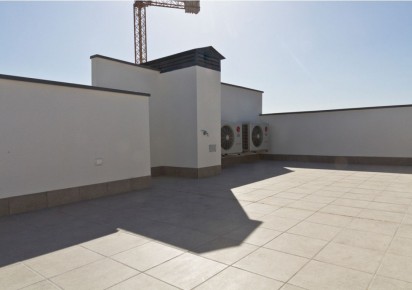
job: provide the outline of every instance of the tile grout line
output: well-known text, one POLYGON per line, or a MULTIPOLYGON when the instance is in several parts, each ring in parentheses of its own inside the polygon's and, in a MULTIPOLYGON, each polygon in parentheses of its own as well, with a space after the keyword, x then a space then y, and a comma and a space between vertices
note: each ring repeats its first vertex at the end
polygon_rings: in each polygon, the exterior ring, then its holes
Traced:
POLYGON ((60 289, 64 289, 57 284, 50 280, 50 278, 48 278, 28 265, 23 262, 25 261, 20 262, 27 268, 31 271, 40 276, 44 278, 43 280, 39 281, 29 285, 27 285, 19 289, 23 289, 29 286, 31 286, 35 284, 43 281, 47 281, 53 285, 60 289))
MULTIPOLYGON (((405 212, 402 220, 397 227, 396 230, 393 235, 390 242, 385 250, 378 267, 377 268, 373 274, 372 280, 369 283, 367 289, 368 289, 376 278, 377 274, 383 265, 385 258, 386 257, 391 246, 400 228, 403 224, 403 222, 405 219, 407 215, 407 212, 405 212)), ((399 280, 402 281, 404 280, 399 280)), ((406 282, 408 281, 403 281, 406 282)), ((410 207, 410 204, 409 205, 410 207)))

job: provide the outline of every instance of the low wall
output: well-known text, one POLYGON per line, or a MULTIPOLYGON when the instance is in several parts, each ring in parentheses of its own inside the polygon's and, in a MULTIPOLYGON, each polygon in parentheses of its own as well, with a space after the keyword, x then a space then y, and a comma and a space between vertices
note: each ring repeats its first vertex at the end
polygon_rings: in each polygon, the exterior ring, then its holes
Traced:
POLYGON ((128 191, 148 186, 150 177, 150 149, 148 95, 131 92, 1 75, 0 76, 0 210, 3 214, 19 212, 70 202, 110 194, 128 191), (15 197, 28 196, 25 203, 15 197), (15 202, 20 203, 17 210, 13 210, 15 202), (33 194, 39 194, 34 199, 33 194), (29 200, 38 200, 33 203, 29 200))
POLYGON ((256 90, 247 88, 225 83, 221 83, 221 117, 222 121, 232 123, 241 122, 239 123, 258 122, 259 120, 259 116, 262 112, 262 99, 263 91, 256 90))
POLYGON ((381 163, 404 164, 412 163, 412 104, 403 106, 395 106, 349 109, 306 112, 267 114, 261 115, 261 120, 270 124, 270 149, 268 154, 272 155, 272 159, 283 160, 300 160, 333 162, 337 160, 342 162, 357 163, 370 163, 377 164, 381 163))

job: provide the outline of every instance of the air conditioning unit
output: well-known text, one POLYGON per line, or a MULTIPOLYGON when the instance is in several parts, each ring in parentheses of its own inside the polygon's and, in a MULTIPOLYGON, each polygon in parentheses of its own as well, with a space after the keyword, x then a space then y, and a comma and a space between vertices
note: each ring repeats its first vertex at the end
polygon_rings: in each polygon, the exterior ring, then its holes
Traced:
POLYGON ((222 155, 229 154, 233 154, 242 153, 242 124, 222 123, 221 130, 221 153, 222 155))
POLYGON ((243 151, 257 152, 260 151, 269 151, 269 125, 265 123, 250 123, 248 124, 243 124, 242 127, 243 139, 242 143, 243 151))

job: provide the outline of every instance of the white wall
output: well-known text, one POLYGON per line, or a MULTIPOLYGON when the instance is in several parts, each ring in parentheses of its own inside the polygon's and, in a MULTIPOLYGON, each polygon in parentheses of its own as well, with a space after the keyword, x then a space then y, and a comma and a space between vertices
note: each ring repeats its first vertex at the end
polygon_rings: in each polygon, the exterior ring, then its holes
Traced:
POLYGON ((161 122, 159 130, 159 122, 157 113, 163 106, 162 100, 159 100, 160 92, 159 75, 159 71, 141 67, 136 65, 112 60, 100 57, 95 57, 91 59, 92 75, 92 85, 123 90, 128 90, 137 92, 150 93, 149 103, 150 111, 149 115, 150 121, 151 167, 161 166, 163 158, 163 132, 162 127, 165 125, 161 122))
POLYGON ((0 198, 93 184, 150 175, 150 153, 149 130, 148 97, 135 95, 102 91, 10 80, 0 79, 0 198), (95 166, 96 158, 103 158, 102 166, 95 166))
POLYGON ((266 115, 261 117, 262 121, 269 123, 271 134, 270 144, 271 148, 269 153, 276 154, 307 155, 336 156, 392 157, 412 157, 412 107, 395 107, 391 108, 380 108, 356 110, 292 114, 266 115))
POLYGON ((222 84, 221 89, 221 117, 222 121, 229 122, 259 122, 259 116, 262 112, 262 92, 250 89, 233 86, 232 85, 222 84))
POLYGON ((119 89, 124 89, 152 94, 149 99, 150 117, 151 167, 165 166, 197 168, 220 165, 220 135, 221 95, 220 72, 196 66, 176 70, 164 73, 121 62, 95 57, 92 61, 92 85, 119 89), (216 144, 216 152, 209 152, 209 145, 216 144), (202 134, 200 130, 207 130, 209 134, 208 138, 202 134))
POLYGON ((159 93, 150 105, 150 112, 153 121, 151 125, 151 134, 158 138, 154 146, 159 146, 154 149, 161 157, 156 164, 152 164, 152 166, 163 166, 182 167, 197 168, 197 104, 196 71, 196 67, 191 67, 160 74, 159 79, 160 86, 159 93))
POLYGON ((200 67, 196 67, 197 79, 197 135, 198 142, 197 146, 198 154, 198 168, 219 165, 221 164, 221 100, 221 93, 220 72, 200 67), (209 152, 209 145, 216 145, 216 152, 209 152), (208 132, 208 136, 204 135, 201 130, 205 130, 208 132))
POLYGON ((91 59, 92 73, 92 85, 97 86, 146 93, 154 92, 158 86, 158 75, 160 74, 158 71, 134 65, 111 60, 99 57, 95 57, 91 59))

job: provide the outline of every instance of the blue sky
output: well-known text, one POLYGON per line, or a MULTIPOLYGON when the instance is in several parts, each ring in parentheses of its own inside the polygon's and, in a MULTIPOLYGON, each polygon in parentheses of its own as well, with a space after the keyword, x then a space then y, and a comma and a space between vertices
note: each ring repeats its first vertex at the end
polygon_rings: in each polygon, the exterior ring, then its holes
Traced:
MULTIPOLYGON (((201 12, 197 15, 186 14, 181 10, 152 7, 147 9, 148 49, 149 60, 194 48, 212 45, 227 58, 222 62, 222 81, 264 90, 263 113, 370 106, 412 104, 412 2, 303 2, 241 1, 201 1, 201 12)), ((97 53, 128 61, 133 61, 133 26, 132 1, 110 2, 18 2, 0 2, 0 73, 84 84, 90 84, 90 56, 97 53)))

